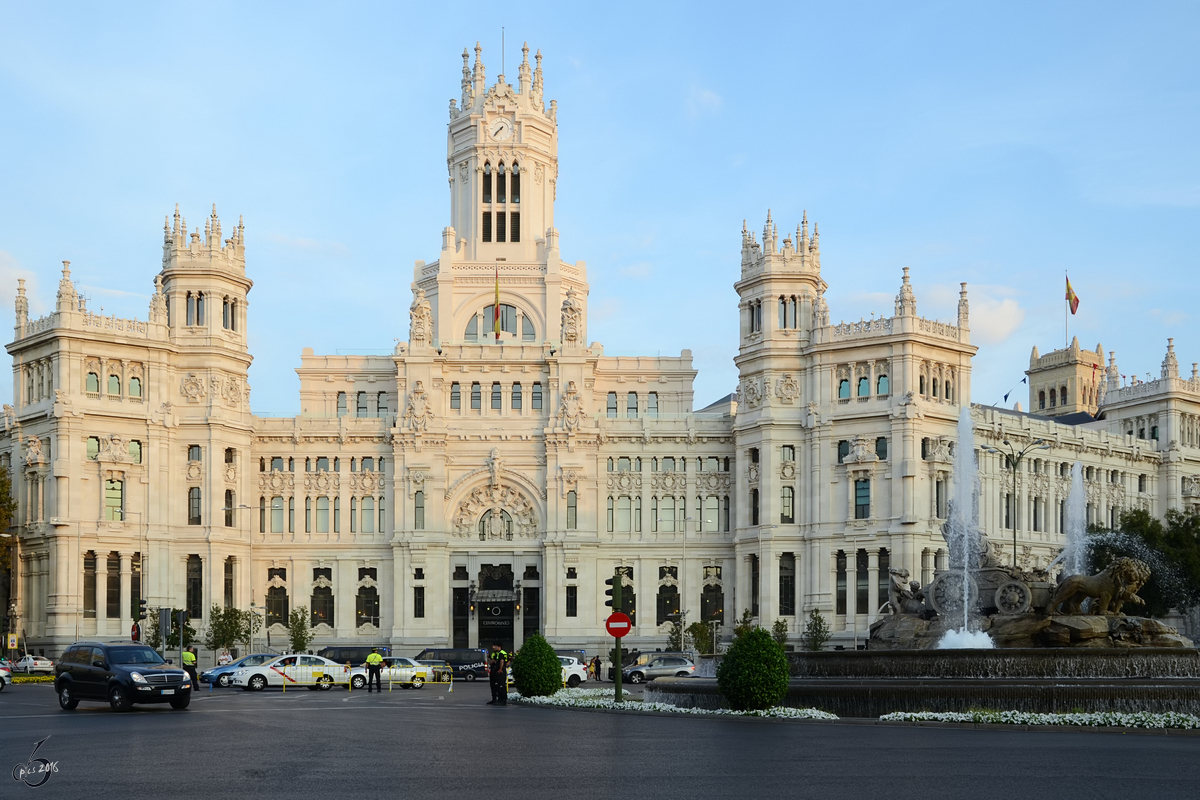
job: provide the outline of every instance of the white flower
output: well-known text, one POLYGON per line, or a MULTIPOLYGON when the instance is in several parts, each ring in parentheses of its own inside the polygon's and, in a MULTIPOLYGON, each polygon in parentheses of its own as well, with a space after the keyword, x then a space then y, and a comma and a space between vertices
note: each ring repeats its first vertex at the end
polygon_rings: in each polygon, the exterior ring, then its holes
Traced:
POLYGON ((507 698, 515 703, 548 707, 579 708, 649 711, 678 714, 707 714, 753 716, 796 719, 836 720, 837 716, 814 708, 802 709, 786 707, 776 707, 761 711, 742 712, 726 709, 685 708, 657 702, 639 702, 625 700, 630 696, 630 692, 623 692, 623 701, 618 703, 615 699, 615 689, 574 688, 560 690, 553 695, 538 697, 524 697, 515 692, 509 694, 507 698))
POLYGON ((880 721, 978 723, 1028 725, 1059 725, 1093 727, 1200 729, 1200 716, 1172 712, 1162 713, 1140 712, 1133 713, 1115 712, 1051 713, 1008 711, 974 711, 970 712, 895 712, 881 716, 880 721))

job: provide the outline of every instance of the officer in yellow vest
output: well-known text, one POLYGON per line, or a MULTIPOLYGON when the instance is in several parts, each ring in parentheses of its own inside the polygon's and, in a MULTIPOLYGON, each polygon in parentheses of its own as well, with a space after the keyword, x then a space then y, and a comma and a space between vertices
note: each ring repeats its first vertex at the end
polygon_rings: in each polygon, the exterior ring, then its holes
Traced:
POLYGON ((372 648, 372 652, 366 657, 366 666, 368 673, 368 692, 372 692, 372 681, 374 684, 375 688, 382 692, 381 683, 381 673, 383 658, 377 651, 377 648, 372 648))
POLYGON ((503 706, 507 704, 507 671, 511 656, 504 650, 499 642, 494 642, 489 657, 489 676, 492 698, 487 704, 503 706))
POLYGON ((183 668, 188 673, 191 678, 193 688, 197 687, 198 681, 196 669, 197 658, 194 647, 187 647, 182 654, 183 668))

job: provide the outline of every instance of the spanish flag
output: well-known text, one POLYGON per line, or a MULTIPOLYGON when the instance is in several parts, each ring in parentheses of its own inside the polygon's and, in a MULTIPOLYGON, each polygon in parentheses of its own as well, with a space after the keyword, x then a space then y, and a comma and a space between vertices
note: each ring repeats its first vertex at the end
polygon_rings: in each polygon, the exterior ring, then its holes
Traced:
POLYGON ((1068 277, 1066 281, 1066 294, 1065 298, 1068 304, 1072 315, 1076 314, 1079 304, 1079 299, 1072 287, 1068 277))
POLYGON ((498 275, 498 264, 496 265, 495 282, 494 321, 494 328, 495 340, 499 342, 501 330, 501 318, 500 295, 500 291, 498 275))

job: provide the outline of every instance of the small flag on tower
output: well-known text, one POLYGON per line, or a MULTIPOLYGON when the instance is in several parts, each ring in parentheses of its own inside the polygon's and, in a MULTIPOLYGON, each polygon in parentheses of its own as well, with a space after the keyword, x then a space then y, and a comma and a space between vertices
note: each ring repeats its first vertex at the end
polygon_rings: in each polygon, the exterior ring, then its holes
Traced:
POLYGON ((1068 277, 1066 281, 1066 301, 1068 302, 1071 314, 1075 316, 1080 302, 1078 297, 1074 291, 1071 285, 1068 277))

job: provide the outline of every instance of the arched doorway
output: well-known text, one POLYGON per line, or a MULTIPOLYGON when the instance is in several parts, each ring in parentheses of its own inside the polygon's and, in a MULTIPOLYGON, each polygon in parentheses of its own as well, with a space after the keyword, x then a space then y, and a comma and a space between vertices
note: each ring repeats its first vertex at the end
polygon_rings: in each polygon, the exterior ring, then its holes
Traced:
POLYGON ((478 643, 480 647, 489 648, 493 642, 498 642, 507 650, 512 651, 515 643, 514 629, 516 594, 514 590, 514 572, 511 564, 481 564, 478 579, 479 589, 475 592, 474 603, 476 610, 478 643))

